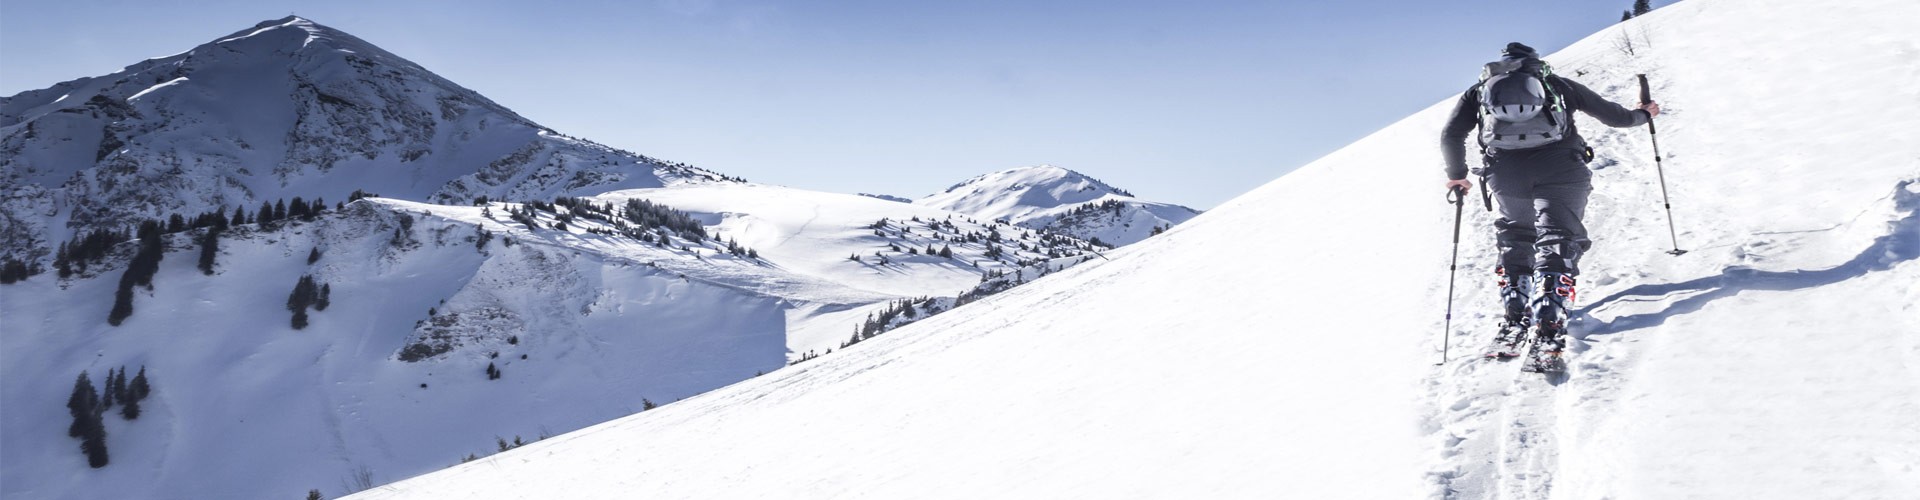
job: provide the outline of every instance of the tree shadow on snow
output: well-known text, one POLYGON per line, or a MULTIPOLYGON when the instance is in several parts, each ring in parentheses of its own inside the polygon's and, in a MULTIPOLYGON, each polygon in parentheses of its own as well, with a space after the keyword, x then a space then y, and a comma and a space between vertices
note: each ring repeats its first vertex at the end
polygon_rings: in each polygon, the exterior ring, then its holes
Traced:
POLYGON ((1809 270, 1767 271, 1741 267, 1727 267, 1720 274, 1679 283, 1639 285, 1610 295, 1579 309, 1576 314, 1593 326, 1586 328, 1583 336, 1604 335, 1661 325, 1669 318, 1697 311, 1716 300, 1748 290, 1784 291, 1822 286, 1888 269, 1899 263, 1920 258, 1920 194, 1909 190, 1910 185, 1920 183, 1920 179, 1910 179, 1899 182, 1892 194, 1897 212, 1905 213, 1902 217, 1891 222, 1891 232, 1875 239, 1872 244, 1849 261, 1831 268, 1809 270), (1691 292, 1698 293, 1672 303, 1660 311, 1624 316, 1603 323, 1592 317, 1592 313, 1617 302, 1691 292))

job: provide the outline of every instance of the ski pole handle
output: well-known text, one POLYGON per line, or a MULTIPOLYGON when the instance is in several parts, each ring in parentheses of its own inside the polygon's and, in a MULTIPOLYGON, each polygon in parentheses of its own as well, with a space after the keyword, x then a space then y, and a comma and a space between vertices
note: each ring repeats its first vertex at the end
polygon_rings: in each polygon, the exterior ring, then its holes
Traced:
MULTIPOLYGON (((1649 85, 1645 74, 1636 74, 1639 85, 1639 90, 1640 104, 1643 106, 1652 102, 1649 85)), ((1650 134, 1657 134, 1651 114, 1649 115, 1647 124, 1650 134)))

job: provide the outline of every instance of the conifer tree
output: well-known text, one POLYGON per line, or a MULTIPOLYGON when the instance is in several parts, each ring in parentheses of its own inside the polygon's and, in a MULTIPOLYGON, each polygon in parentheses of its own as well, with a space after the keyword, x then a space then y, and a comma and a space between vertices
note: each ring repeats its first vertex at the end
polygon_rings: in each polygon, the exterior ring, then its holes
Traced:
POLYGON ((1633 5, 1633 15, 1636 16, 1644 15, 1650 12, 1651 8, 1649 0, 1636 0, 1633 5))
POLYGON ((284 200, 276 200, 272 210, 274 214, 273 218, 277 221, 280 220, 285 220, 288 216, 286 205, 284 200))
POLYGON ((306 497, 306 500, 324 500, 324 498, 321 494, 318 489, 310 489, 310 490, 306 497))
POLYGON ((103 383, 102 389, 100 397, 99 410, 103 412, 113 407, 116 401, 116 397, 120 395, 119 385, 117 373, 114 369, 109 368, 107 377, 103 383))
POLYGON ((322 284, 314 304, 314 309, 317 311, 324 311, 330 304, 330 284, 322 284))
POLYGON ((76 380, 75 389, 68 402, 68 407, 74 420, 69 429, 69 436, 81 438, 81 451, 88 457, 89 465, 94 468, 104 467, 108 462, 107 450, 104 442, 105 432, 100 420, 100 399, 84 370, 76 380))
POLYGON ((244 212, 244 207, 236 207, 233 215, 230 220, 230 225, 240 225, 250 223, 244 212))
POLYGON ((146 398, 150 392, 150 388, 147 377, 145 374, 145 367, 142 366, 132 381, 129 390, 131 397, 135 400, 142 400, 146 398))
POLYGON ((122 366, 117 369, 117 373, 113 377, 114 381, 114 385, 112 389, 117 399, 123 402, 134 399, 131 393, 129 380, 126 373, 125 367, 122 366))
POLYGON ((128 317, 132 314, 133 309, 131 304, 133 296, 131 284, 126 282, 123 278, 123 285, 116 290, 115 297, 115 302, 110 311, 108 319, 109 324, 113 326, 118 326, 128 317))
POLYGON ((81 437, 84 429, 83 416, 95 413, 94 409, 98 402, 98 395, 95 391, 86 372, 82 371, 77 378, 74 388, 67 403, 67 407, 74 418, 74 422, 69 429, 69 437, 81 437))
POLYGON ((307 308, 315 303, 318 297, 318 290, 311 275, 303 275, 291 292, 287 300, 286 306, 293 314, 291 321, 292 327, 297 330, 305 328, 308 324, 307 308))
POLYGON ((219 235, 222 230, 222 226, 217 225, 208 229, 207 233, 201 239, 201 251, 198 262, 198 269, 206 275, 212 275, 218 252, 218 245, 219 235))
POLYGON ((141 412, 138 399, 129 398, 123 401, 120 413, 125 420, 135 420, 140 416, 141 412))
POLYGON ((255 223, 264 224, 274 221, 273 212, 273 205, 269 202, 263 201, 261 207, 256 212, 253 219, 255 223))
POLYGON ((292 200, 287 212, 289 218, 299 218, 305 220, 310 219, 309 214, 310 207, 303 198, 296 196, 292 200))
POLYGON ((70 254, 70 243, 63 242, 58 251, 54 264, 59 278, 69 278, 73 272, 70 254))
POLYGON ((307 262, 309 265, 313 264, 323 256, 316 246, 311 249, 308 257, 307 258, 307 262))

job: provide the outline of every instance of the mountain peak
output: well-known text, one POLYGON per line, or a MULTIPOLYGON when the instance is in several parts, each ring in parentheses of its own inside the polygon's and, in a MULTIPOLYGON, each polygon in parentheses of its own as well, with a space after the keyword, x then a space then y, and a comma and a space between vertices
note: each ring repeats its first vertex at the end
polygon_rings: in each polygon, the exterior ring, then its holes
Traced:
POLYGON ((1038 229, 1051 229, 1085 239, 1092 239, 1111 244, 1127 244, 1147 237, 1158 229, 1188 220, 1199 212, 1182 206, 1136 200, 1131 193, 1074 170, 1046 164, 1003 170, 975 177, 955 185, 942 192, 913 201, 918 204, 1038 229), (1090 210, 1095 205, 1103 206, 1103 210, 1090 210))
POLYGON ((1111 194, 1132 197, 1131 193, 1071 169, 1045 164, 1002 170, 974 177, 950 187, 944 191, 921 199, 932 204, 946 204, 968 198, 1017 199, 1020 205, 1049 207, 1086 202, 1111 194))
POLYGON ((1048 164, 1012 168, 975 177, 948 189, 949 192, 962 186, 987 183, 1037 185, 1048 184, 1076 184, 1096 190, 1131 196, 1127 191, 1114 187, 1094 178, 1073 170, 1048 164))

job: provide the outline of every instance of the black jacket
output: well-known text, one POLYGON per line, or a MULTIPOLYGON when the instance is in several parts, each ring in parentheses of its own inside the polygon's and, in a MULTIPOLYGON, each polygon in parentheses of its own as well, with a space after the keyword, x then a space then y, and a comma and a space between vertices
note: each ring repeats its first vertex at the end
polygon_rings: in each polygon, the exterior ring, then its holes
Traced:
MULTIPOLYGON (((1612 127, 1633 127, 1645 124, 1651 118, 1644 110, 1630 109, 1605 99, 1586 87, 1574 81, 1554 75, 1546 77, 1545 82, 1560 94, 1568 111, 1581 111, 1612 127)), ((1464 179, 1468 172, 1465 160, 1465 141, 1480 123, 1480 84, 1476 83, 1461 96, 1443 131, 1441 145, 1448 178, 1453 180, 1464 179)), ((1553 148, 1580 150, 1585 148, 1585 142, 1573 124, 1569 124, 1569 134, 1563 140, 1532 149, 1538 150, 1553 148)))

